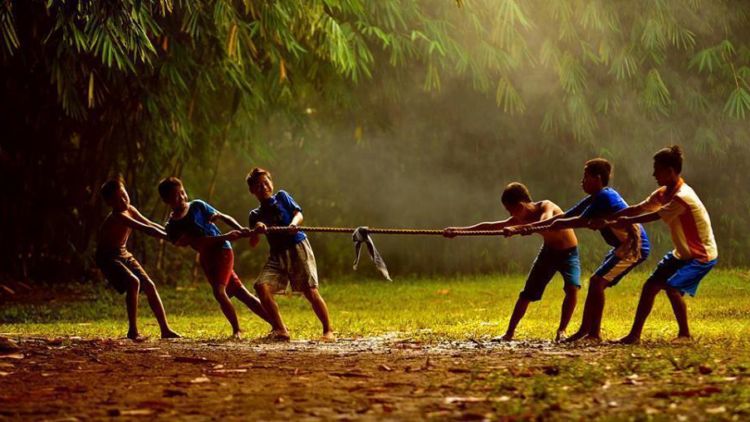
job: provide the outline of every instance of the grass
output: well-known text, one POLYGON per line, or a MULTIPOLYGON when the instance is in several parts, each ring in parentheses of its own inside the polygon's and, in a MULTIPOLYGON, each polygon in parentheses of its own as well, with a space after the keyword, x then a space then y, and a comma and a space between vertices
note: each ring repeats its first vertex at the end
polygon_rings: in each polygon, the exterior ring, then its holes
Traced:
MULTIPOLYGON (((396 332, 401 336, 429 340, 458 340, 499 335, 503 333, 518 293, 522 289, 525 277, 520 275, 497 275, 454 278, 401 278, 392 283, 379 280, 348 279, 324 282, 320 291, 328 303, 334 328, 341 337, 375 336, 396 332)), ((21 335, 101 337, 121 337, 128 330, 123 297, 106 286, 79 285, 72 289, 57 289, 51 285, 35 289, 51 289, 52 300, 23 300, 5 303, 0 309, 0 332, 21 335)), ((750 272, 743 270, 715 270, 704 280, 696 297, 687 299, 692 333, 702 342, 736 345, 747 345, 750 334, 750 272)), ((230 329, 205 283, 177 287, 158 286, 172 327, 189 338, 211 339, 229 336, 230 329)), ((631 324, 641 287, 648 273, 633 273, 614 288, 608 290, 603 327, 603 337, 612 339, 626 334, 631 324)), ((551 339, 558 324, 562 294, 562 282, 558 275, 548 287, 543 300, 532 305, 517 331, 518 339, 551 339)), ((298 296, 280 296, 278 300, 285 321, 295 338, 316 338, 321 327, 305 300, 298 296)), ((644 331, 645 341, 668 341, 676 334, 676 326, 666 296, 657 297, 656 305, 644 331)), ((264 335, 269 328, 236 300, 242 327, 248 338, 264 335)), ((158 327, 142 295, 139 312, 139 325, 143 335, 158 336, 158 327)), ((579 304, 568 331, 577 329, 587 286, 585 282, 579 298, 579 304)))

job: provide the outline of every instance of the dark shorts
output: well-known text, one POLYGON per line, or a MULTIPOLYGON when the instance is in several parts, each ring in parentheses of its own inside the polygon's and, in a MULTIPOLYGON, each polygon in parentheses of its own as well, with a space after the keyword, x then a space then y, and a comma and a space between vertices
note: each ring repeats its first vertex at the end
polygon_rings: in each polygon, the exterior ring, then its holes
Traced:
POLYGON ((200 252, 199 257, 199 261, 209 283, 212 287, 219 286, 226 286, 227 295, 233 296, 237 289, 244 287, 239 278, 233 269, 234 257, 233 250, 220 247, 212 247, 200 252))
POLYGON ((123 248, 119 250, 109 251, 98 250, 95 255, 95 259, 96 263, 106 278, 118 293, 125 293, 132 284, 136 281, 143 283, 152 281, 143 268, 130 252, 123 248))
POLYGON ((577 246, 566 250, 555 250, 546 246, 543 246, 537 256, 529 273, 524 290, 520 293, 520 297, 530 301, 536 301, 541 300, 544 290, 557 271, 562 275, 565 285, 572 285, 580 288, 580 262, 577 246))
POLYGON ((613 248, 605 257, 599 268, 595 271, 594 275, 600 277, 608 282, 607 287, 611 287, 617 285, 621 279, 625 277, 630 271, 647 259, 648 255, 642 256, 639 258, 619 258, 613 248))
POLYGON ((681 260, 675 257, 672 252, 668 252, 658 264, 656 269, 646 282, 664 282, 667 286, 677 289, 683 294, 687 293, 691 296, 695 296, 698 287, 701 281, 716 264, 718 259, 707 262, 702 262, 695 259, 685 260, 681 260))

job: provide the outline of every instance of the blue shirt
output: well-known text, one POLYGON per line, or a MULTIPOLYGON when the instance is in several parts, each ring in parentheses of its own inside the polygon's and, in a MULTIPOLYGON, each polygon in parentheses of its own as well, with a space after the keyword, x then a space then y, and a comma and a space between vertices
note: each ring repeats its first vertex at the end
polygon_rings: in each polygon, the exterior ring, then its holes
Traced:
MULTIPOLYGON (((194 200, 189 203, 188 210, 185 216, 179 219, 170 218, 165 227, 169 239, 174 242, 180 239, 183 235, 187 235, 191 237, 209 237, 220 236, 221 232, 215 224, 211 222, 211 217, 218 212, 209 204, 201 200, 194 200)), ((222 248, 227 249, 231 249, 231 243, 226 241, 222 243, 222 248)))
MULTIPOLYGON (((261 222, 268 226, 287 226, 292 222, 295 212, 303 210, 286 191, 280 190, 270 198, 261 202, 261 206, 250 211, 249 216, 249 227, 253 228, 257 222, 261 222)), ((304 232, 300 231, 296 233, 270 233, 266 235, 269 243, 271 253, 277 253, 285 250, 303 241, 307 238, 304 232)))
MULTIPOLYGON (((564 213, 566 218, 579 216, 588 219, 605 218, 619 211, 628 207, 628 205, 617 191, 609 187, 606 187, 594 195, 588 196, 564 213)), ((600 232, 606 243, 615 248, 621 246, 628 236, 627 230, 604 227, 600 232)), ((641 225, 638 225, 640 232, 640 242, 641 256, 646 257, 650 249, 650 243, 645 230, 641 225)))

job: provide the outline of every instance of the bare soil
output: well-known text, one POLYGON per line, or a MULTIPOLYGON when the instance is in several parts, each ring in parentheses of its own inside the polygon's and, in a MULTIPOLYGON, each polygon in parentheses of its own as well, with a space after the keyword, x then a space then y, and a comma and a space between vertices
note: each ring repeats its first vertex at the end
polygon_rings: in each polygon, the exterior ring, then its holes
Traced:
POLYGON ((19 351, 6 350, 0 357, 0 419, 56 419, 147 418, 280 420, 465 419, 603 418, 648 416, 732 419, 744 413, 741 403, 731 403, 732 398, 747 392, 748 378, 732 366, 672 367, 668 381, 656 374, 631 374, 641 359, 660 359, 661 354, 633 354, 630 348, 606 346, 566 347, 544 342, 529 343, 451 342, 426 344, 393 338, 343 339, 333 344, 300 341, 290 343, 172 341, 152 340, 137 344, 127 340, 19 338, 19 351), (603 365, 606 361, 621 362, 624 355, 632 361, 630 367, 603 365), (731 394, 726 405, 710 402, 710 397, 731 394))

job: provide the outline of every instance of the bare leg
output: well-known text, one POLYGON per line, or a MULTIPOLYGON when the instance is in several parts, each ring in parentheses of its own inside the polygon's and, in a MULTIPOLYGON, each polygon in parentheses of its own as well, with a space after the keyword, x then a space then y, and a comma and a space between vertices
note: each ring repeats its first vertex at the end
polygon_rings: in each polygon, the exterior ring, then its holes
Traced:
POLYGON ((156 318, 160 328, 162 338, 181 338, 181 335, 171 330, 168 324, 166 314, 158 292, 154 284, 151 280, 146 280, 142 285, 143 290, 147 297, 150 306, 156 318))
POLYGON ((575 342, 589 335, 591 328, 593 302, 597 296, 594 291, 596 288, 596 280, 600 277, 594 276, 590 280, 589 287, 585 302, 584 307, 581 325, 577 332, 565 339, 565 342, 575 342))
POLYGON ((566 284, 564 288, 565 293, 565 297, 562 304, 561 313, 560 324, 558 328, 556 340, 561 339, 565 332, 569 323, 576 306, 579 287, 572 285, 566 284))
POLYGON ((226 286, 222 285, 215 285, 213 288, 213 293, 215 298, 220 305, 222 311, 232 327, 233 332, 232 336, 236 338, 240 337, 241 332, 236 312, 226 291, 226 286))
POLYGON ((601 325, 605 303, 605 291, 609 283, 608 281, 595 275, 592 279, 588 295, 592 297, 590 315, 590 327, 587 338, 593 340, 601 340, 601 325))
POLYGON ((678 338, 691 338, 688 322, 686 303, 685 302, 683 296, 679 290, 669 287, 665 289, 670 302, 679 327, 678 338))
POLYGON ((265 310, 261 302, 257 297, 253 295, 243 286, 233 292, 235 297, 242 302, 254 313, 273 326, 273 322, 272 321, 265 310))
POLYGON ((619 342, 625 344, 634 344, 639 342, 644 324, 652 309, 653 308, 654 300, 659 291, 667 287, 663 281, 647 281, 644 285, 642 291, 633 325, 629 334, 618 341, 619 342))
POLYGON ((326 303, 320 294, 318 288, 310 288, 303 291, 303 293, 307 299, 311 304, 314 311, 321 323, 323 328, 323 340, 336 340, 330 325, 329 315, 326 303))
POLYGON ((255 287, 262 305, 269 319, 275 333, 279 335, 289 337, 288 331, 282 320, 278 306, 273 297, 273 294, 271 286, 267 284, 257 284, 255 287))
POLYGON ((128 339, 136 340, 139 338, 139 334, 137 326, 138 296, 140 285, 138 278, 132 278, 129 282, 126 294, 126 306, 127 310, 129 327, 127 335, 128 339))
POLYGON ((529 305, 530 301, 526 299, 519 297, 515 305, 506 333, 502 337, 503 340, 512 340, 513 337, 518 324, 525 314, 529 305))

